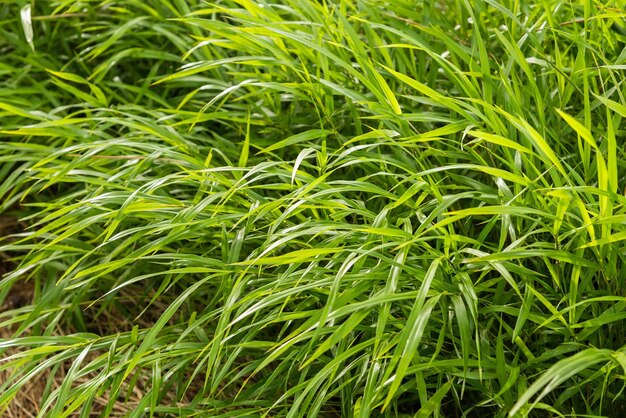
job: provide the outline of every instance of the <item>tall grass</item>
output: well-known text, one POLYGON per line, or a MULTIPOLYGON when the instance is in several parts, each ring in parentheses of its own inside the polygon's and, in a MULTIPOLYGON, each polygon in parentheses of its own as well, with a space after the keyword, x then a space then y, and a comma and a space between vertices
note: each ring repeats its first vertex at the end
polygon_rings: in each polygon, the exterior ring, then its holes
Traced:
POLYGON ((626 10, 619 0, 475 0, 422 1, 200 0, 6 0, 0 3, 0 213, 3 217, 0 246, 4 275, 0 283, 1 372, 0 409, 16 414, 20 397, 37 381, 44 382, 31 413, 42 417, 99 416, 471 417, 624 416, 626 412, 626 283, 625 131, 626 10))

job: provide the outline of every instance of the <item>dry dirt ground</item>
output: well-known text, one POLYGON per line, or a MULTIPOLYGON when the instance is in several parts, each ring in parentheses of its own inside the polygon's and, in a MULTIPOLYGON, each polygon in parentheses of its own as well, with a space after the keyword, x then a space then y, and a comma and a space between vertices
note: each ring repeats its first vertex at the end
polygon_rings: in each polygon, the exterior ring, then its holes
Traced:
MULTIPOLYGON (((29 381, 19 391, 5 410, 0 410, 0 416, 4 418, 25 418, 36 417, 40 410, 40 403, 47 384, 51 380, 51 390, 60 386, 66 373, 72 365, 72 361, 66 361, 51 377, 51 371, 47 370, 29 381)), ((6 325, 13 317, 16 309, 25 308, 32 304, 34 295, 34 286, 32 281, 18 281, 12 287, 4 299, 0 303, 0 342, 16 337, 17 325, 6 325)), ((116 403, 110 416, 120 417, 128 414, 143 396, 143 389, 147 386, 148 378, 140 379, 124 403, 116 403)), ((19 353, 20 348, 12 348, 0 352, 0 383, 4 382, 17 371, 10 367, 7 363, 13 355, 19 353)), ((5 216, 0 216, 0 237, 6 237, 12 234, 23 230, 23 226, 16 219, 5 216)), ((13 269, 15 265, 10 257, 6 254, 0 252, 0 278, 13 269)), ((108 401, 108 394, 106 393, 94 401, 90 416, 99 416, 106 406, 108 401)), ((121 318, 109 318, 113 320, 99 320, 98 324, 104 323, 115 324, 123 329, 125 321, 121 318)), ((73 330, 56 328, 55 335, 61 335, 71 334, 73 330)), ((100 353, 92 353, 85 361, 95 358, 100 353)), ((28 330, 20 335, 27 336, 28 330)), ((74 383, 78 385, 82 382, 78 380, 74 383)), ((83 381, 90 377, 86 376, 83 381)))
MULTIPOLYGON (((84 320, 90 331, 99 335, 114 335, 121 332, 130 332, 136 324, 142 329, 149 329, 168 306, 162 303, 159 298, 155 298, 149 310, 141 311, 155 295, 138 286, 127 286, 119 292, 116 299, 118 309, 114 308, 101 309, 98 304, 83 312, 84 320), (146 300, 146 304, 139 303, 136 296, 141 294, 146 300)), ((40 411, 42 397, 49 383, 48 393, 61 385, 66 374, 72 365, 72 361, 66 361, 57 371, 46 370, 26 383, 14 397, 6 410, 0 409, 0 418, 25 418, 36 417, 40 411)), ((4 299, 0 298, 0 343, 16 337, 17 325, 11 323, 17 312, 27 312, 35 297, 34 280, 18 280, 11 288, 4 299)), ((131 391, 123 383, 118 399, 108 417, 125 417, 132 411, 150 388, 150 376, 146 370, 145 375, 138 376, 131 391)), ((174 399, 174 393, 170 396, 165 396, 162 402, 168 405, 180 405, 190 402, 194 396, 203 390, 205 378, 204 373, 199 373, 189 385, 182 401, 174 399)), ((23 348, 12 348, 4 350, 0 349, 0 385, 16 372, 9 363, 23 348)), ((0 216, 0 240, 6 242, 11 240, 10 235, 24 230, 25 226, 12 217, 0 216)), ((109 399, 109 393, 105 391, 100 397, 94 400, 90 416, 100 416, 107 406, 109 399)), ((15 261, 8 255, 0 252, 0 280, 17 266, 15 261)), ((55 327, 53 335, 68 335, 77 332, 70 324, 55 327)), ((82 364, 86 364, 104 352, 92 352, 84 359, 82 364)), ((96 376, 96 372, 75 381, 73 385, 78 385, 96 376)), ((235 393, 224 393, 225 398, 233 397, 235 393)), ((29 336, 28 329, 18 337, 29 336)), ((79 417, 79 412, 69 417, 79 417)), ((133 380, 135 376, 131 376, 128 381, 133 380)), ((175 322, 176 317, 170 321, 175 322)))

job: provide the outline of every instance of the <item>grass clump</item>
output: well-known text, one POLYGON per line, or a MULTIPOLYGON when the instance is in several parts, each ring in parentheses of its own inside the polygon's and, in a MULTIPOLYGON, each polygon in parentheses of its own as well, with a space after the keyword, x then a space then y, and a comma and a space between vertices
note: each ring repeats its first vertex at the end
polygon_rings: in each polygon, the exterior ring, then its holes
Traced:
POLYGON ((626 46, 625 11, 620 1, 531 0, 425 1, 304 1, 88 0, 27 2, 10 0, 0 3, 0 162, 2 280, 0 409, 19 417, 20 400, 35 382, 45 382, 28 412, 33 416, 161 416, 526 417, 569 416, 622 417, 626 412, 624 377, 626 366, 626 272, 623 268, 626 212, 624 139, 626 46))

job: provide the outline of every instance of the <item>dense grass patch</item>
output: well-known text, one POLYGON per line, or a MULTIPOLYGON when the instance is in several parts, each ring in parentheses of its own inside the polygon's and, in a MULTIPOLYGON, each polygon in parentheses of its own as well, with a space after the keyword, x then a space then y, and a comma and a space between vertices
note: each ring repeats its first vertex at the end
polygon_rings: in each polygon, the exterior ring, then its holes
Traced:
POLYGON ((0 1, 0 251, 3 275, 0 284, 0 410, 19 417, 19 407, 41 417, 100 416, 473 417, 626 416, 626 276, 624 244, 626 237, 626 180, 625 131, 626 11, 621 0, 389 0, 321 1, 77 0, 23 1, 0 1), (34 403, 26 408, 23 398, 40 381, 34 403))

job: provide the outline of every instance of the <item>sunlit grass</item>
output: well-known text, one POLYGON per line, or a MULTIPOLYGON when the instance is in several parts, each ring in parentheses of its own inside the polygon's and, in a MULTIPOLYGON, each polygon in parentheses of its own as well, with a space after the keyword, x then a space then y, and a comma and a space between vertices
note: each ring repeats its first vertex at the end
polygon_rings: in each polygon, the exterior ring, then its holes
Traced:
POLYGON ((35 382, 45 382, 38 396, 38 416, 159 416, 524 417, 573 416, 618 417, 626 415, 626 271, 623 267, 626 216, 624 139, 626 47, 626 11, 619 0, 335 1, 78 0, 26 2, 11 0, 0 3, 0 230, 2 237, 0 408, 15 415, 18 402, 35 382))

